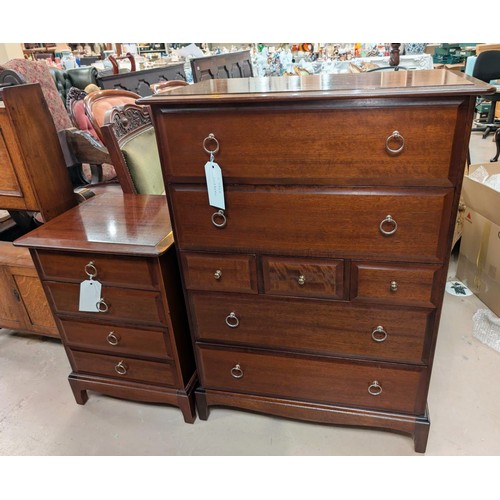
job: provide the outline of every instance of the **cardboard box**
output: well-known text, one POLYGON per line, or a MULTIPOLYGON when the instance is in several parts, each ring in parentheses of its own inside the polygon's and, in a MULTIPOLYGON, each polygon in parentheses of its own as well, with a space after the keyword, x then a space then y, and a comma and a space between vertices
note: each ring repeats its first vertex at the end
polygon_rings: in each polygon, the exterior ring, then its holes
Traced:
MULTIPOLYGON (((465 217, 457 271, 457 278, 469 287, 472 292, 481 300, 498 316, 500 316, 500 192, 494 190, 488 186, 469 177, 481 164, 469 166, 469 175, 464 178, 462 196, 466 206, 465 217)), ((500 163, 488 163, 483 165, 490 175, 500 174, 500 163)))

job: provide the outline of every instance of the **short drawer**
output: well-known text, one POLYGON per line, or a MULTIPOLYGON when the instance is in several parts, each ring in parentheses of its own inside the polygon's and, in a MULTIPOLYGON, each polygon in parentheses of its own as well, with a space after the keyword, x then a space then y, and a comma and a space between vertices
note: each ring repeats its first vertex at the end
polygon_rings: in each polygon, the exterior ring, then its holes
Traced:
POLYGON ((62 326, 67 345, 71 347, 100 350, 115 354, 150 357, 164 359, 171 359, 170 343, 168 330, 151 330, 130 328, 117 324, 110 324, 75 321, 61 318, 60 322, 62 326))
POLYGON ((435 286, 442 274, 443 266, 425 265, 381 263, 373 262, 351 262, 351 300, 411 305, 429 307, 435 306, 437 298, 434 292, 435 286))
POLYGON ((422 364, 428 363, 428 344, 434 324, 434 310, 344 303, 320 300, 306 300, 257 296, 248 297, 219 294, 196 293, 190 292, 189 299, 193 322, 193 334, 198 341, 253 347, 260 347, 315 354, 339 355, 345 357, 422 364))
POLYGON ((96 255, 91 253, 78 253, 37 250, 38 257, 42 268, 42 278, 47 280, 82 281, 88 279, 88 273, 95 274, 95 279, 106 285, 151 289, 159 289, 159 281, 153 260, 139 257, 128 257, 116 255, 111 256, 100 254, 96 255))
POLYGON ((162 298, 159 292, 121 288, 103 286, 101 296, 105 304, 100 306, 103 312, 79 312, 79 305, 80 285, 72 283, 44 282, 45 287, 58 315, 65 314, 77 314, 89 318, 124 319, 132 321, 154 323, 166 323, 166 316, 162 304, 162 298))
POLYGON ((214 254, 188 253, 185 252, 181 254, 181 258, 184 274, 185 285, 187 289, 219 291, 249 293, 257 293, 257 276, 255 255, 214 254))
POLYGON ((265 293, 275 295, 301 296, 334 299, 341 299, 345 297, 344 278, 344 260, 328 260, 297 258, 287 258, 266 256, 262 258, 262 263, 265 293))
POLYGON ((124 357, 98 354, 75 350, 70 350, 70 359, 72 359, 74 371, 78 373, 85 373, 148 383, 171 386, 176 384, 176 378, 174 366, 169 364, 124 357))
POLYGON ((421 414, 425 409, 425 400, 420 402, 418 396, 419 388, 425 381, 427 369, 423 367, 415 367, 354 362, 337 359, 326 359, 268 354, 235 350, 210 348, 198 346, 199 371, 202 386, 207 389, 224 390, 316 402, 362 407, 369 409, 380 409, 411 414, 421 414))
MULTIPOLYGON (((255 105, 251 108, 239 107, 232 109, 205 109, 201 112, 167 112, 159 115, 159 133, 169 138, 164 142, 167 176, 177 181, 203 182, 203 166, 209 156, 202 146, 204 139, 212 132, 221 146, 214 157, 221 167, 226 182, 279 184, 382 185, 389 186, 414 185, 450 186, 451 158, 459 101, 431 105, 425 100, 420 101, 420 106, 394 105, 394 100, 386 106, 379 102, 377 107, 351 106, 344 101, 322 105, 305 104, 298 107, 255 105)), ((216 144, 208 140, 207 148, 212 150, 216 144)))
POLYGON ((183 250, 198 251, 202 250, 228 252, 237 250, 247 253, 260 252, 270 254, 312 256, 335 258, 367 258, 421 262, 440 262, 444 261, 446 235, 453 197, 452 189, 404 189, 394 190, 317 188, 232 186, 225 187, 226 210, 222 213, 207 204, 206 186, 170 185, 170 196, 175 209, 173 214, 176 228, 176 244, 183 250))

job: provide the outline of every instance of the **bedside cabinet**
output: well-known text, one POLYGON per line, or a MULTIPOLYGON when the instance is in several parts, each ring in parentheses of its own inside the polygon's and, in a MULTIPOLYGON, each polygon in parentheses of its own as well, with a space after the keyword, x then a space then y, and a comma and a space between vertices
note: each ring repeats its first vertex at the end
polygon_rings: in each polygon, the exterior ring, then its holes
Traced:
POLYGON ((251 78, 206 81, 138 101, 151 106, 188 305, 200 383, 195 395, 200 418, 208 419, 210 407, 219 405, 309 421, 383 428, 413 435, 416 451, 425 452, 430 422, 426 405, 451 245, 476 96, 493 91, 491 87, 447 70, 434 70, 276 78, 251 78), (211 155, 222 171, 225 206, 210 206, 204 169, 211 155))
POLYGON ((176 255, 165 197, 157 196, 111 194, 107 193, 93 198, 17 240, 14 245, 29 247, 57 324, 72 370, 69 381, 77 402, 83 405, 88 399, 87 391, 91 390, 117 397, 139 401, 170 404, 180 407, 186 422, 192 423, 195 419, 194 396, 196 373, 176 255), (87 280, 101 283, 102 289, 93 311, 80 311, 80 283, 87 280))

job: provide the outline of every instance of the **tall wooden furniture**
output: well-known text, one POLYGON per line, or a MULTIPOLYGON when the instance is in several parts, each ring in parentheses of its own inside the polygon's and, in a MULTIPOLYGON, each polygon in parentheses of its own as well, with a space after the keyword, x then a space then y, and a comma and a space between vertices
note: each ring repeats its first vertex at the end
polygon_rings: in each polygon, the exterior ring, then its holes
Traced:
POLYGON ((106 193, 93 198, 17 240, 16 245, 29 248, 57 323, 72 369, 69 379, 76 401, 81 405, 87 401, 87 391, 91 390, 126 399, 175 405, 181 409, 186 422, 194 422, 195 413, 193 392, 196 374, 179 274, 165 196, 127 195, 106 193), (80 306, 80 283, 91 278, 103 284, 100 299, 95 301, 95 310, 84 312, 80 306))
MULTIPOLYGON (((39 84, 27 84, 5 87, 0 90, 0 207, 8 210, 14 215, 38 211, 41 222, 47 222, 77 204, 53 121, 44 98, 39 84)), ((58 337, 58 332, 29 252, 23 248, 14 248, 10 242, 0 242, 0 294, 2 298, 0 308, 0 327, 58 337)), ((36 225, 26 216, 27 225, 31 227, 36 225)))
POLYGON ((10 210, 26 210, 40 212, 43 221, 49 220, 77 204, 73 191, 54 124, 39 84, 27 84, 8 87, 0 89, 0 207, 10 210))
POLYGON ((200 417, 207 420, 209 407, 220 405, 311 421, 377 427, 412 434, 417 452, 425 451, 430 422, 426 404, 437 336, 448 262, 476 96, 493 90, 489 86, 446 70, 208 81, 138 101, 151 106, 187 300, 201 386, 195 393, 200 417), (221 168, 224 182, 225 209, 209 206, 204 167, 211 154, 221 168))

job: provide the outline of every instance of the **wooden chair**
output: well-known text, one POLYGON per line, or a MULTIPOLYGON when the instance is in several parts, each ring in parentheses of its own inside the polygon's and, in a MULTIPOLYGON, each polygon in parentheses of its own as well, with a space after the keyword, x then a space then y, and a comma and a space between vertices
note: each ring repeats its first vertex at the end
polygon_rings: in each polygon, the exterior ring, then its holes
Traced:
POLYGON ((107 111, 104 124, 101 128, 105 143, 111 156, 121 186, 124 193, 144 194, 164 194, 165 191, 155 133, 148 107, 134 104, 126 104, 126 105, 113 108, 107 111))
POLYGON ((129 104, 135 104, 136 100, 140 98, 139 94, 127 90, 113 89, 109 89, 93 92, 84 98, 84 104, 85 112, 89 119, 97 135, 104 145, 106 142, 102 134, 101 129, 104 124, 105 115, 108 110, 114 107, 129 104))

